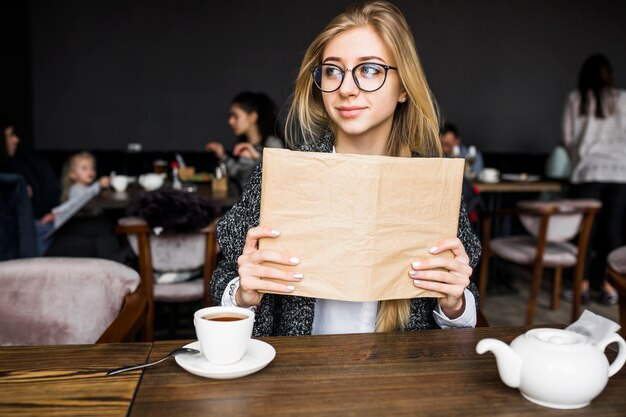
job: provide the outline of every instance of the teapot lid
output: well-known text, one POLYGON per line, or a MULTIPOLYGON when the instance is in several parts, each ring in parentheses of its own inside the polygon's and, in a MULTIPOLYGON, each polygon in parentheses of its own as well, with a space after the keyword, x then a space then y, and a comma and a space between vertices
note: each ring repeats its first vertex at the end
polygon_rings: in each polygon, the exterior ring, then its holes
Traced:
POLYGON ((580 348, 588 344, 589 340, 583 335, 567 330, 544 328, 540 328, 536 329, 532 329, 525 334, 526 338, 531 340, 540 342, 543 344, 551 346, 555 348, 562 349, 580 348))

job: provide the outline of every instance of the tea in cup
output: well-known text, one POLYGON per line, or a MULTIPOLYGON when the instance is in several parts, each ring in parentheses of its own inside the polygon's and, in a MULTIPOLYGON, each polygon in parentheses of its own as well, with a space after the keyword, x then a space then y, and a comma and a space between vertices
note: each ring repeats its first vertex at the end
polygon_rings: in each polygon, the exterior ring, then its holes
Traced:
POLYGON ((209 362, 216 365, 230 365, 240 361, 247 349, 251 339, 254 320, 254 314, 251 310, 238 307, 208 307, 194 312, 194 324, 198 340, 200 344, 202 353, 209 362))
POLYGON ((127 176, 123 175, 115 175, 111 177, 111 185, 114 190, 118 192, 122 192, 126 190, 129 182, 129 178, 127 176))

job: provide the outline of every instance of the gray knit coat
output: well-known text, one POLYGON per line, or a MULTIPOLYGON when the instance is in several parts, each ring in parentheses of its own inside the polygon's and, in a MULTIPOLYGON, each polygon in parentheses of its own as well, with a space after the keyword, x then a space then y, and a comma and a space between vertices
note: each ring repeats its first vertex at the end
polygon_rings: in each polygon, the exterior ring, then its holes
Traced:
MULTIPOLYGON (((259 165, 251 175, 239 202, 224 215, 217 228, 217 236, 223 255, 214 272, 211 283, 211 293, 214 303, 219 304, 225 291, 229 291, 228 283, 239 275, 237 261, 243 250, 248 229, 259 225, 260 213, 261 179, 261 165, 259 165)), ((314 313, 315 299, 302 297, 271 294, 264 294, 261 305, 257 307, 253 336, 311 335, 314 313)), ((411 310, 409 323, 406 330, 412 331, 437 328, 432 314, 437 302, 437 298, 411 298, 411 310)), ((472 269, 477 265, 481 251, 480 243, 470 226, 465 207, 462 201, 460 212, 458 235, 468 254, 472 269)), ((302 148, 303 151, 322 152, 332 153, 333 141, 332 135, 326 135, 314 144, 302 148)), ((478 293, 474 284, 470 284, 469 288, 474 294, 478 308, 478 293)))

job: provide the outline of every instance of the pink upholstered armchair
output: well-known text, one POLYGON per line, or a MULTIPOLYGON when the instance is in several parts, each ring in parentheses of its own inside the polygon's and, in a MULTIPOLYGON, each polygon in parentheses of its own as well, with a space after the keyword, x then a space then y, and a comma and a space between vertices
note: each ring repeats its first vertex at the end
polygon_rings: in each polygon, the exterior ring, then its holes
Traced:
POLYGON ((121 264, 109 260, 86 258, 30 258, 0 262, 0 345, 79 344, 132 341, 145 322, 148 310, 147 296, 140 284, 140 278, 136 271, 121 264))
POLYGON ((494 213, 483 213, 482 240, 483 252, 480 270, 479 287, 481 303, 485 303, 490 257, 497 256, 511 262, 532 267, 533 273, 526 320, 527 325, 533 323, 544 268, 551 268, 555 270, 552 289, 552 309, 558 308, 563 268, 575 267, 573 288, 574 294, 572 313, 572 322, 578 318, 581 302, 581 287, 583 278, 585 259, 591 229, 595 215, 602 206, 599 200, 578 200, 542 201, 520 201, 515 210, 505 210, 494 213), (518 215, 522 223, 529 233, 528 235, 491 238, 492 217, 498 215, 518 215), (578 236, 576 246, 568 241, 578 236))

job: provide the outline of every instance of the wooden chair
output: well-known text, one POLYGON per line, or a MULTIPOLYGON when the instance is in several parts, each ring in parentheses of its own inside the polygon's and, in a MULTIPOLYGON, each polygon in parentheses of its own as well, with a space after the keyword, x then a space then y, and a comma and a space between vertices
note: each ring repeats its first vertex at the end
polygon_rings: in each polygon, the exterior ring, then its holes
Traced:
POLYGON ((486 318, 482 312, 481 310, 477 310, 477 320, 476 327, 490 327, 490 325, 486 318))
POLYGON ((209 285, 217 260, 216 228, 214 223, 203 229, 193 233, 156 236, 144 220, 137 218, 121 218, 116 229, 116 233, 128 235, 129 241, 139 258, 139 273, 144 287, 148 296, 148 315, 143 336, 145 340, 152 341, 154 337, 154 302, 178 303, 201 300, 204 307, 211 305, 209 285), (193 269, 199 265, 202 267, 202 277, 194 280, 169 284, 158 284, 154 282, 154 270, 167 270, 167 260, 178 263, 175 267, 193 269), (191 247, 195 241, 196 252, 198 237, 204 243, 198 256, 190 255, 191 247))
POLYGON ((621 335, 626 338, 626 246, 623 246, 614 250, 608 255, 607 262, 608 280, 611 284, 617 290, 619 298, 619 318, 621 327, 620 332, 621 335))
POLYGON ((581 289, 584 271, 585 259, 591 229, 595 215, 602 206, 598 200, 582 200, 564 200, 548 202, 540 201, 525 201, 519 202, 516 209, 483 214, 482 231, 482 242, 483 252, 480 270, 479 287, 481 303, 486 303, 486 293, 490 256, 498 256, 510 262, 530 266, 533 272, 526 319, 527 324, 533 324, 544 267, 555 269, 552 290, 552 309, 558 309, 563 268, 575 267, 574 283, 573 284, 574 296, 572 312, 572 322, 578 318, 581 302, 581 289), (510 236, 491 239, 491 228, 493 216, 518 215, 521 221, 531 234, 527 236, 510 236), (567 242, 578 234, 577 246, 567 242))
POLYGON ((132 342, 143 326, 148 314, 148 298, 138 273, 129 267, 109 260, 90 258, 57 258, 47 257, 23 259, 0 262, 0 345, 80 344, 132 342))

